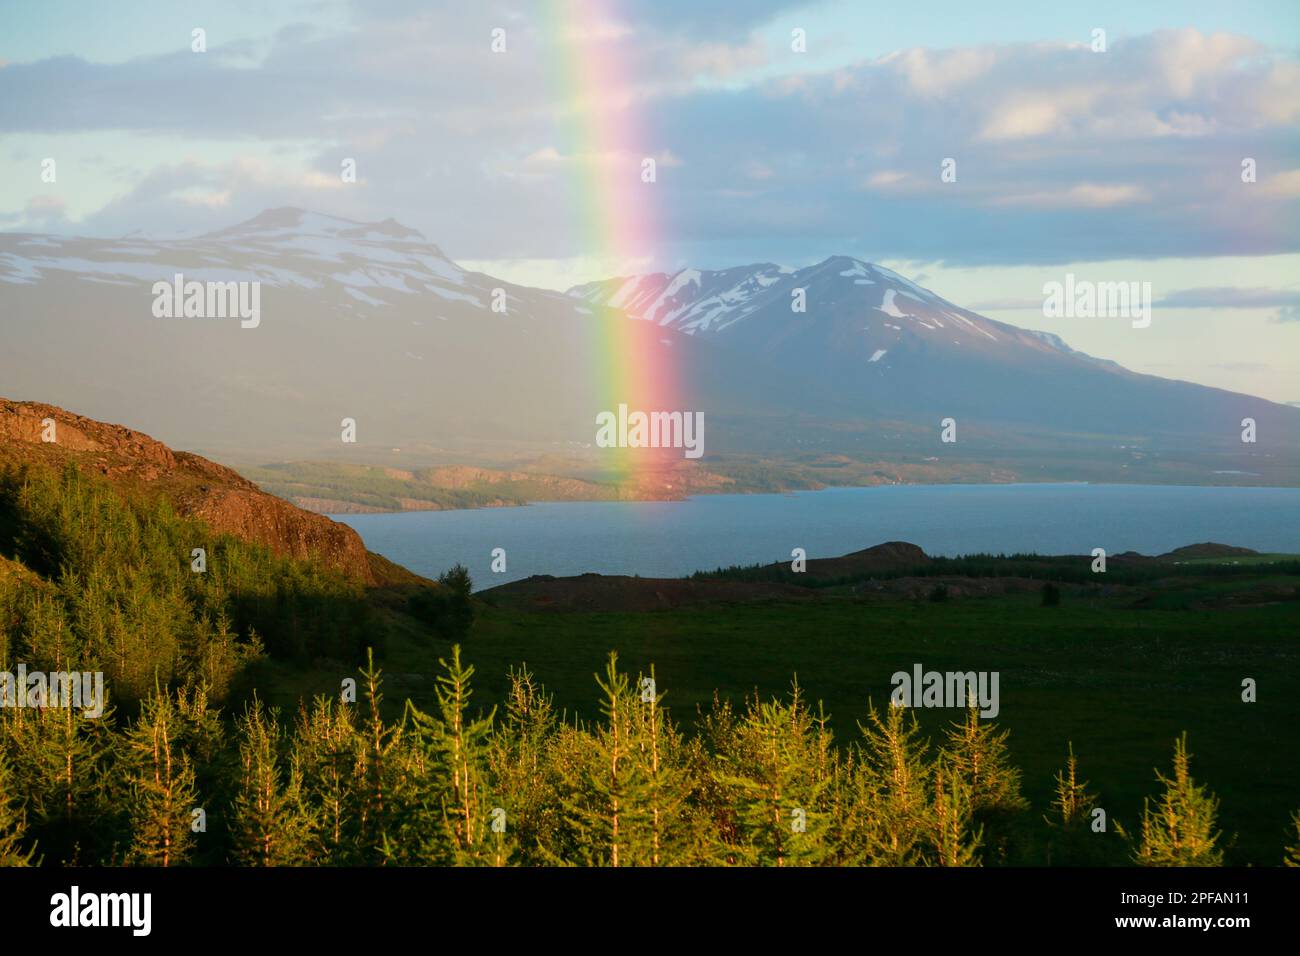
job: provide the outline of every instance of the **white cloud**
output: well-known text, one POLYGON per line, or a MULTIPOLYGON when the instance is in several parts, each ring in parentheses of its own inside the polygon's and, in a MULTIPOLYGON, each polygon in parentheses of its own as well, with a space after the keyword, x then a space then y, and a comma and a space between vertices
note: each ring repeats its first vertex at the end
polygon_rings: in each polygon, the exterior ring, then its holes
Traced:
POLYGON ((1207 35, 1192 28, 1175 30, 1162 30, 1153 35, 1151 46, 1157 67, 1163 75, 1169 92, 1181 99, 1193 95, 1203 81, 1213 82, 1214 78, 1227 72, 1244 57, 1260 51, 1260 44, 1249 38, 1220 32, 1207 35))
POLYGON ((1099 93, 1096 89, 1064 87, 1039 94, 1014 93, 992 110, 980 134, 981 139, 993 141, 1022 139, 1066 132, 1072 122, 1088 116, 1098 102, 1099 93))
POLYGON ((898 170, 885 170, 872 175, 867 182, 867 186, 875 188, 885 188, 893 186, 906 181, 909 178, 908 173, 898 170))
POLYGON ((1030 206, 1045 208, 1102 208, 1148 202, 1151 197, 1145 188, 1134 184, 1103 184, 1081 183, 1059 191, 1054 190, 1029 193, 1017 193, 997 198, 994 204, 1030 206))
POLYGON ((903 73, 912 91, 921 96, 932 97, 945 95, 971 83, 991 69, 997 61, 997 53, 989 48, 980 48, 943 51, 927 51, 921 47, 888 55, 880 62, 895 65, 903 73))
POLYGON ((1294 199, 1300 197, 1300 169, 1291 169, 1271 175, 1266 175, 1259 184, 1258 192, 1271 199, 1282 198, 1294 199))

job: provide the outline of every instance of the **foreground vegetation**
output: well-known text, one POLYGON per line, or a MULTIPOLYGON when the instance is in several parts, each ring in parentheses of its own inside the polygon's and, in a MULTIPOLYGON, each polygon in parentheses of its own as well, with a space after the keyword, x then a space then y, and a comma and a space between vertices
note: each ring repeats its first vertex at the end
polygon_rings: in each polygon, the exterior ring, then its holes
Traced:
MULTIPOLYGON (((372 666, 363 671, 360 703, 345 688, 337 701, 322 696, 301 707, 291 725, 255 698, 228 731, 200 689, 151 695, 133 721, 94 726, 67 710, 8 711, 0 742, 0 862, 131 863, 162 866, 225 862, 244 865, 829 865, 958 866, 1024 862, 1212 866, 1223 862, 1216 798, 1192 778, 1185 737, 1176 739, 1171 774, 1162 774, 1132 834, 1107 819, 1070 749, 1047 814, 1036 822, 1006 751, 1006 735, 972 709, 931 748, 904 706, 873 709, 847 748, 837 747, 821 708, 812 708, 797 683, 784 698, 752 699, 740 710, 720 701, 687 736, 668 719, 651 675, 630 679, 612 654, 598 682, 601 719, 589 722, 563 720, 529 671, 515 671, 502 713, 475 714, 471 706, 473 668, 463 665, 458 646, 442 664, 434 708, 427 712, 409 703, 397 722, 382 717, 382 677, 372 666)), ((1300 864, 1300 839, 1284 859, 1300 864)))

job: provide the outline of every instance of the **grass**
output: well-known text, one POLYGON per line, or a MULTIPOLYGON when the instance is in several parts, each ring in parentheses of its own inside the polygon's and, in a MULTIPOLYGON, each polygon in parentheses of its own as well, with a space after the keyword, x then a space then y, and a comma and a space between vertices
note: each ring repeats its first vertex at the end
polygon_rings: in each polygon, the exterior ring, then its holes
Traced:
MULTIPOLYGON (((813 700, 824 700, 839 739, 854 738, 871 699, 879 706, 889 700, 891 674, 920 662, 928 670, 999 671, 1002 726, 1011 730, 1010 746, 1036 814, 1045 811, 1069 741, 1073 741, 1082 772, 1112 820, 1136 830, 1144 797, 1158 792, 1153 768, 1168 770, 1174 737, 1188 730, 1194 776, 1222 798, 1221 819, 1231 864, 1277 865, 1292 812, 1300 808, 1300 702, 1293 690, 1300 681, 1300 602, 1207 611, 1188 606, 1242 585, 1237 579, 1184 580, 1142 609, 1131 608, 1132 596, 1082 599, 1066 593, 1059 608, 1043 608, 1036 593, 946 602, 866 602, 840 597, 813 602, 704 607, 648 613, 534 613, 484 607, 464 648, 476 669, 476 700, 485 707, 503 700, 509 668, 525 662, 570 714, 595 717, 595 674, 611 649, 633 674, 654 664, 658 683, 677 721, 689 724, 717 690, 731 699, 785 693, 794 674, 813 700), (1248 676, 1259 682, 1258 703, 1241 702, 1241 683, 1248 676)), ((428 704, 437 660, 449 650, 405 615, 386 611, 388 697, 395 708, 406 695, 428 704)), ((258 681, 283 705, 314 692, 336 693, 343 666, 301 672, 275 666, 258 681)), ((920 721, 935 740, 956 712, 922 709, 920 721)))

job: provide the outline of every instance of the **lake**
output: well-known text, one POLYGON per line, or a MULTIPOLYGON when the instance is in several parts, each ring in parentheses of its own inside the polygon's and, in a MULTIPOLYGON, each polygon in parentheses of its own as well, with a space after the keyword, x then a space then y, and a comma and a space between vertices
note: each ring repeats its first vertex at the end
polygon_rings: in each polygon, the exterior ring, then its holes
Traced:
POLYGON ((537 574, 570 575, 591 572, 657 577, 680 576, 721 566, 789 560, 792 548, 803 547, 811 558, 836 556, 891 540, 911 541, 933 555, 1025 552, 1086 554, 1098 546, 1112 554, 1132 550, 1155 555, 1189 544, 1212 541, 1268 552, 1300 552, 1300 489, 1069 484, 909 485, 758 495, 708 495, 677 502, 567 502, 472 510, 333 516, 357 530, 369 549, 431 579, 457 562, 468 567, 478 590, 537 574), (506 549, 507 573, 491 573, 491 555, 494 548, 506 549))

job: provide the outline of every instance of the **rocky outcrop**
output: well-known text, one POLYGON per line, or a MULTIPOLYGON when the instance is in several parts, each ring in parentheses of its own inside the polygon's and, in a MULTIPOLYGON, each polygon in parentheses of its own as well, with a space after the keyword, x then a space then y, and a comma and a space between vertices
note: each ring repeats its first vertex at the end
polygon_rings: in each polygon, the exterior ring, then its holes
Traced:
POLYGON ((387 562, 378 562, 367 552, 359 535, 350 528, 264 492, 231 469, 194 454, 178 452, 144 434, 119 425, 96 421, 49 404, 0 400, 0 461, 60 463, 69 459, 124 486, 166 495, 180 514, 203 520, 215 531, 267 545, 280 555, 301 559, 313 557, 369 585, 387 584, 387 562))

